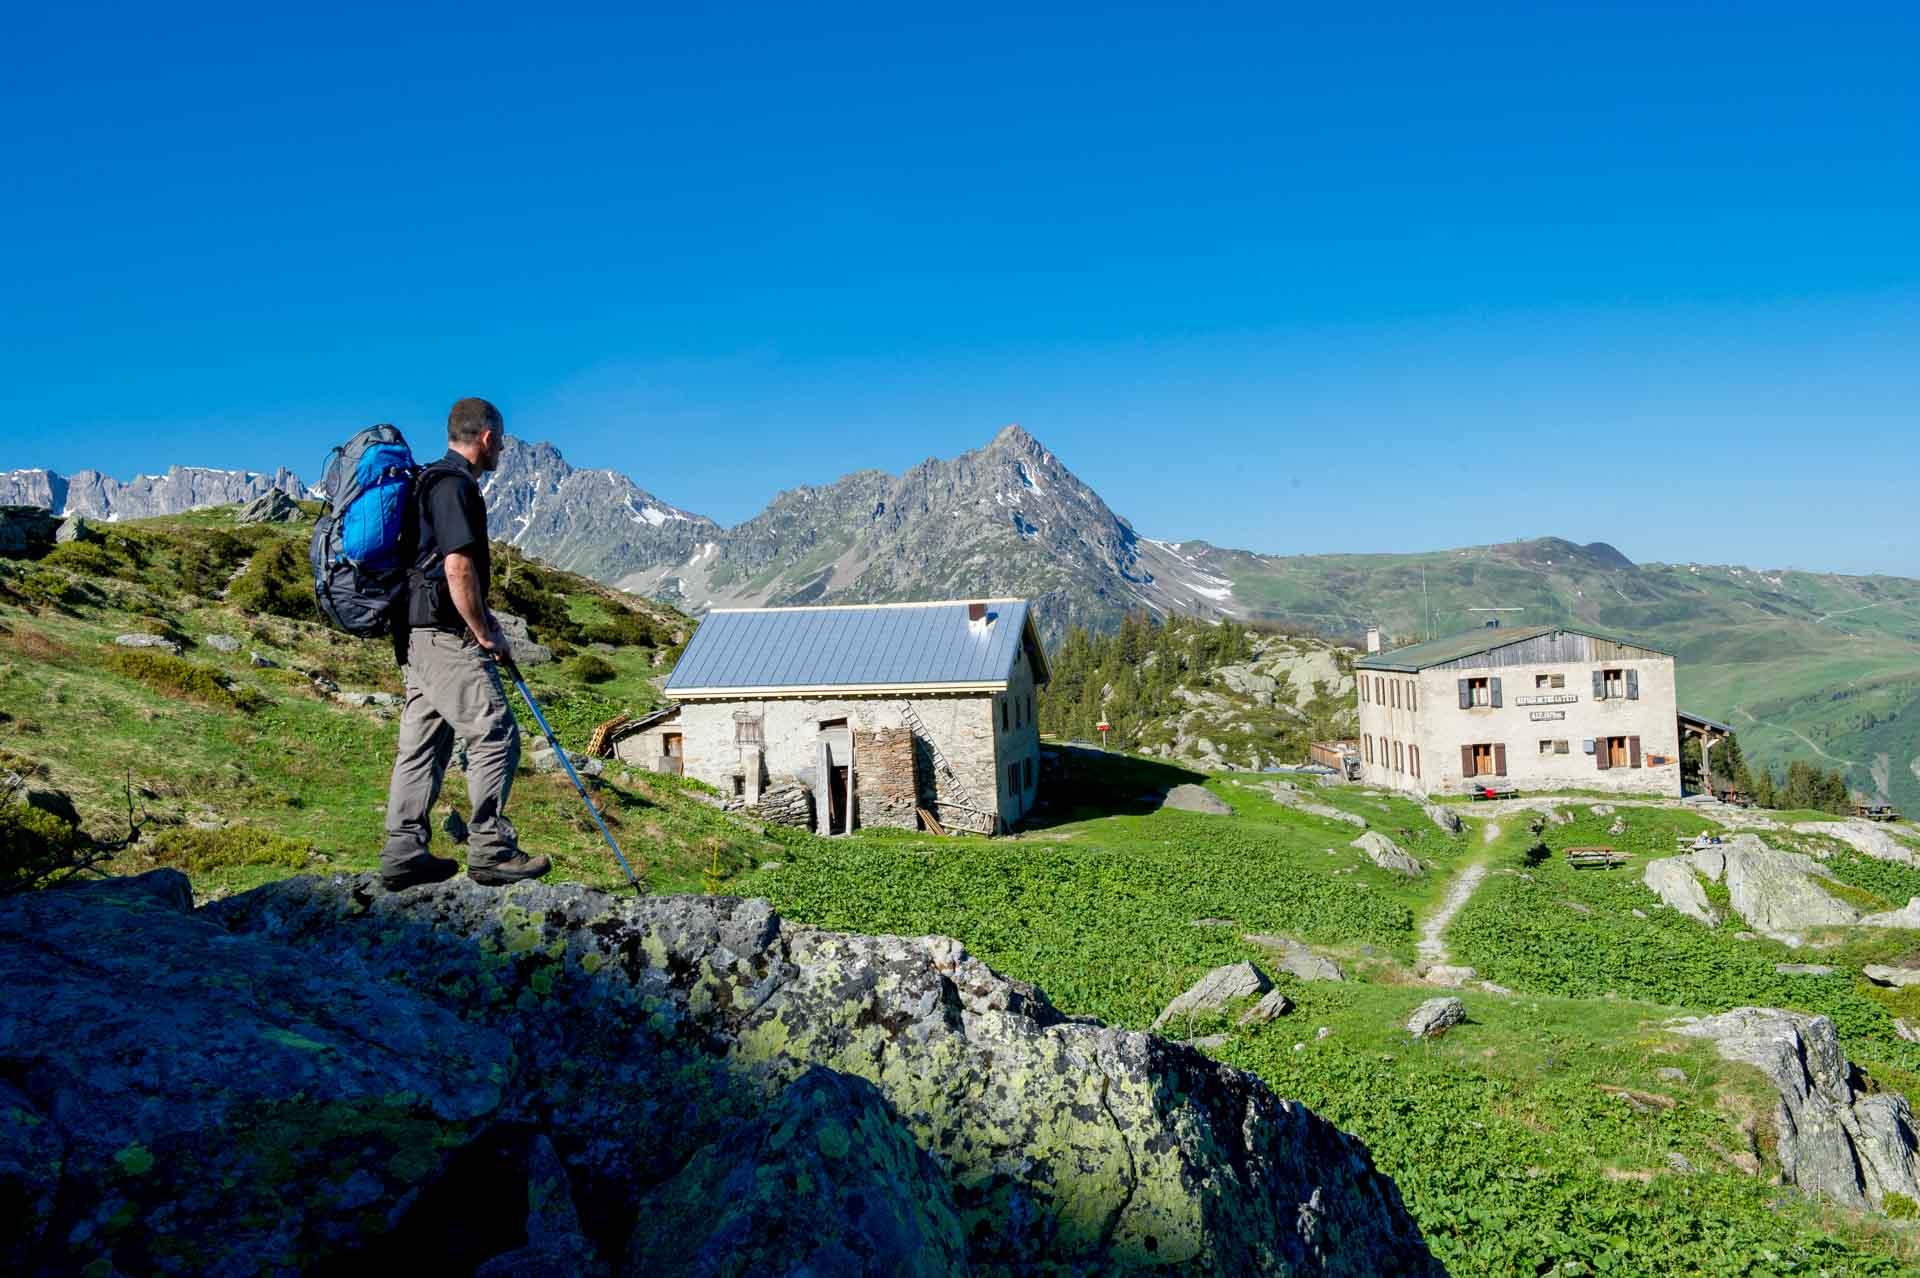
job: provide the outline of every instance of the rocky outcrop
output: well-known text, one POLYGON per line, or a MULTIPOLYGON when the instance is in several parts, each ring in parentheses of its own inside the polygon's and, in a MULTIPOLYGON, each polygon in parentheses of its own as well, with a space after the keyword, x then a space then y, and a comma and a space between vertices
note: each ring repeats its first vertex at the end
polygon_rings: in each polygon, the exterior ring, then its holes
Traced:
POLYGON ((302 513, 292 497, 279 488, 275 488, 246 503, 235 515, 235 522, 240 524, 263 523, 285 523, 296 522, 302 518, 302 513))
POLYGON ((1161 808, 1213 815, 1231 815, 1233 810, 1229 804, 1197 784, 1181 784, 1171 788, 1161 801, 1161 808))
POLYGON ((1778 1154, 1784 1178, 1802 1190, 1854 1208, 1881 1208, 1889 1192, 1920 1202, 1920 1163, 1912 1114, 1905 1096, 1889 1092, 1866 1093, 1856 1086, 1855 1073, 1839 1047, 1832 1024, 1826 1017, 1773 1009, 1747 1007, 1703 1019, 1689 1018, 1673 1025, 1678 1033, 1712 1041, 1723 1058, 1757 1067, 1780 1093, 1775 1123, 1778 1154))
POLYGON ((1862 975, 1875 984, 1896 988, 1902 988, 1914 985, 1920 985, 1920 968, 1879 964, 1868 964, 1863 967, 1862 975))
POLYGON ((1357 1143, 1248 1076, 1164 1039, 1062 1018, 1035 989, 996 975, 950 940, 847 936, 788 926, 758 901, 614 897, 568 884, 482 889, 462 879, 390 895, 370 875, 287 880, 193 911, 182 876, 164 873, 0 901, 0 960, 13 977, 0 1011, 0 1101, 20 1118, 0 1128, 0 1193, 22 1206, 21 1223, 0 1245, 13 1268, 165 1273, 258 1272, 352 1263, 371 1272, 428 1253, 440 1272, 921 1275, 1087 1273, 1149 1268, 1220 1274, 1437 1274, 1394 1190, 1357 1143))
POLYGON ((1464 828, 1462 818, 1451 808, 1438 804, 1428 803, 1423 805, 1423 811, 1436 826, 1450 834, 1460 834, 1464 828))
POLYGON ((1290 938, 1264 934, 1247 934, 1242 939, 1266 952, 1278 969, 1303 980, 1318 981, 1342 981, 1344 977, 1341 968, 1332 960, 1316 954, 1305 945, 1290 938))
POLYGON ((1873 858, 1908 865, 1920 865, 1920 853, 1910 844, 1896 837, 1882 824, 1859 819, 1845 821, 1807 823, 1795 827, 1798 832, 1822 834, 1836 839, 1873 858))
POLYGON ((1643 881, 1668 904, 1712 925, 1718 921, 1717 913, 1709 908, 1695 875, 1726 884, 1732 910, 1760 934, 1796 945, 1804 928, 1861 924, 1891 926, 1899 924, 1875 923, 1876 916, 1862 917, 1859 911, 1823 891, 1820 882, 1831 877, 1824 867, 1808 856, 1768 848, 1756 834, 1743 833, 1720 845, 1648 863, 1643 881))
POLYGON ((1322 803, 1310 798, 1294 784, 1289 782, 1272 782, 1266 787, 1275 800, 1284 805, 1314 816, 1356 826, 1363 829, 1368 825, 1366 819, 1360 815, 1322 803))
POLYGON ((528 623, 517 615, 496 611, 495 617, 512 650, 516 662, 523 666, 536 666, 550 663, 554 658, 551 649, 534 641, 528 623))
POLYGON ((55 515, 83 515, 99 519, 126 519, 178 514, 200 507, 248 502, 273 490, 297 498, 305 494, 305 487, 293 472, 283 467, 270 476, 253 472, 174 466, 161 476, 141 475, 123 483, 96 470, 82 470, 67 478, 46 469, 0 473, 0 501, 41 506, 55 515))
POLYGON ((1420 875, 1424 871, 1420 862, 1402 849, 1390 839, 1376 831, 1368 831, 1351 842, 1349 846, 1361 850, 1376 866, 1411 876, 1420 875))

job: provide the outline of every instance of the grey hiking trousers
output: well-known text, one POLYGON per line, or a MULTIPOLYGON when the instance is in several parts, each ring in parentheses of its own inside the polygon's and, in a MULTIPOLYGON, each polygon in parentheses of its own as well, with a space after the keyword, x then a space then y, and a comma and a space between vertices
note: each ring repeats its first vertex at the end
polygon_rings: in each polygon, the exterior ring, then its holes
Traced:
POLYGON ((519 733, 495 662, 466 634, 417 627, 409 633, 405 679, 406 694, 386 814, 387 839, 381 855, 381 871, 394 874, 426 855, 431 834, 430 812, 438 797, 457 735, 465 738, 469 804, 468 868, 497 864, 518 854, 517 835, 504 813, 519 760, 519 733))

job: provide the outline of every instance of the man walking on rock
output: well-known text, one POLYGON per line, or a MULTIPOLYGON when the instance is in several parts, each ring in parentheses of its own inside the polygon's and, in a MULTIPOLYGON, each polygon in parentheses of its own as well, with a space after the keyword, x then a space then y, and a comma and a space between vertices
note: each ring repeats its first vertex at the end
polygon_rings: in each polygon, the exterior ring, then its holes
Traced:
POLYGON ((468 397, 454 404, 448 417, 448 454, 422 470, 415 480, 418 546, 407 595, 395 620, 395 649, 405 671, 406 695, 389 795, 381 870, 384 885, 394 890, 453 877, 459 863, 429 854, 430 813, 442 785, 457 733, 467 741, 466 769, 471 810, 467 851, 468 877, 482 885, 501 885, 542 876, 551 868, 547 856, 526 857, 504 812, 519 759, 519 734, 497 667, 511 656, 510 648, 486 602, 491 582, 487 514, 477 477, 498 467, 505 427, 498 409, 486 400, 468 397))

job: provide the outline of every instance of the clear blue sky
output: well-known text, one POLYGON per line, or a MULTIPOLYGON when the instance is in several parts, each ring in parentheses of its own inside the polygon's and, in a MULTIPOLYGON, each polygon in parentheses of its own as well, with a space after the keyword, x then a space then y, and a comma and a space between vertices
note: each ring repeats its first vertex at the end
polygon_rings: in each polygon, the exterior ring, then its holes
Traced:
POLYGON ((302 470, 355 426, 390 419, 430 444, 453 397, 493 397, 517 434, 554 441, 574 462, 622 468, 665 499, 729 522, 750 516, 780 487, 957 453, 1020 421, 1147 534, 1275 551, 1424 549, 1541 534, 1612 541, 1632 556, 1920 574, 1912 482, 1920 454, 1920 6, 1744 5, 1288 5, 961 9, 936 19, 907 6, 314 6, 10 6, 1 20, 0 465, 137 472, 182 463, 302 470))

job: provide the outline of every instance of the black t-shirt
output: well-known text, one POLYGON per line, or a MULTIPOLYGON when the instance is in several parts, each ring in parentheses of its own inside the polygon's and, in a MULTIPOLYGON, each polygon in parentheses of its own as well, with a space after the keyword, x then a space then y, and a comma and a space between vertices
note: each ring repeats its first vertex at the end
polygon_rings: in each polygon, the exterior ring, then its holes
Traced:
POLYGON ((486 506, 477 482, 477 473, 463 457, 450 450, 441 461, 427 468, 415 483, 419 494, 418 550, 415 564, 423 589, 416 590, 410 620, 412 625, 464 630, 465 624, 452 604, 445 579, 444 557, 460 551, 474 559, 483 603, 490 592, 490 559, 486 506))

